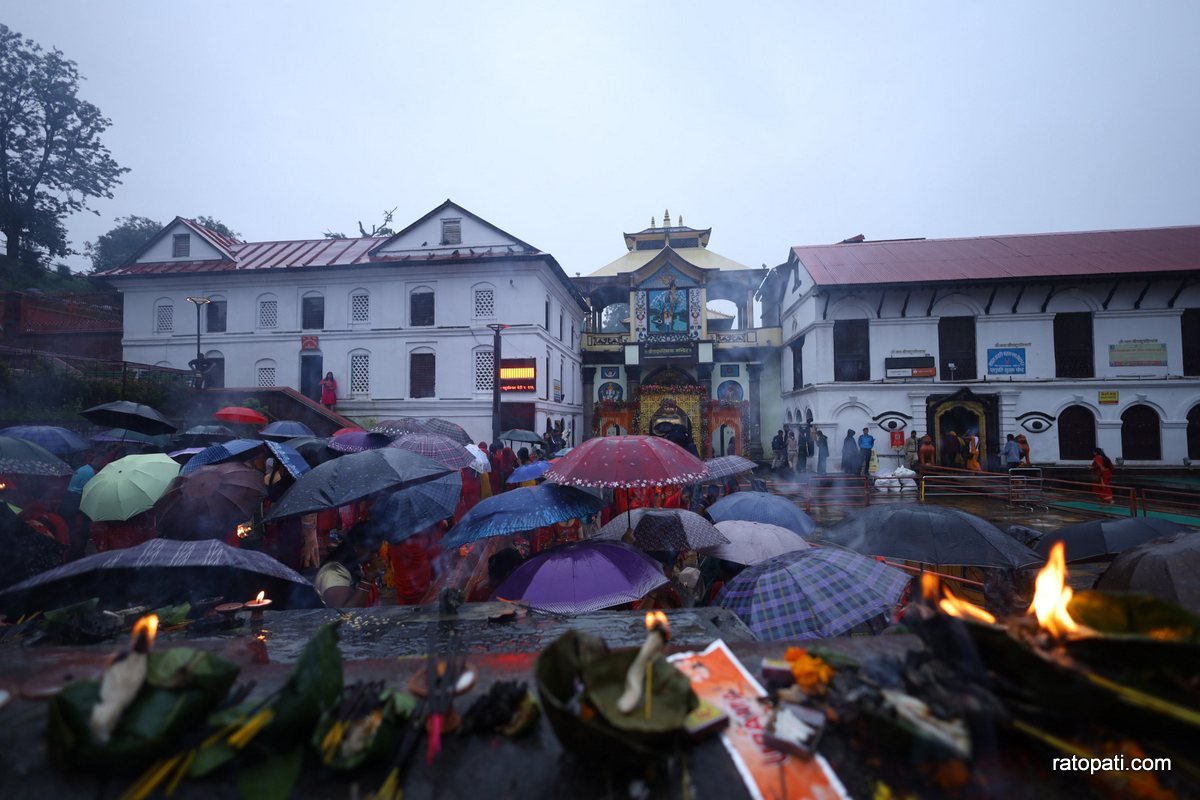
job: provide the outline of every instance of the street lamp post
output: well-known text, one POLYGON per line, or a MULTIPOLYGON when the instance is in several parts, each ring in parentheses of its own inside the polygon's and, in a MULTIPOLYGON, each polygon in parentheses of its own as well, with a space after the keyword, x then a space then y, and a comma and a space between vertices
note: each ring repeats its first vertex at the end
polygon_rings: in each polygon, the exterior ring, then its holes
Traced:
POLYGON ((492 443, 500 441, 501 421, 500 417, 501 399, 500 379, 501 373, 501 331, 510 326, 505 324, 493 323, 486 326, 494 333, 493 350, 494 361, 493 376, 492 421, 492 443))
POLYGON ((196 306, 197 314, 196 341, 196 358, 188 364, 195 373, 195 389, 203 388, 204 377, 211 363, 201 352, 201 308, 211 302, 210 297, 196 296, 189 296, 185 299, 196 306))

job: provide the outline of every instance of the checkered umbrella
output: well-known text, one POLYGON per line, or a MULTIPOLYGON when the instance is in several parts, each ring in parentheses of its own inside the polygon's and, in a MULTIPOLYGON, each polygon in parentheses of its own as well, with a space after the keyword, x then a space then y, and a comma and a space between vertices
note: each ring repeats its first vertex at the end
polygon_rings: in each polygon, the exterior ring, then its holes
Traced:
POLYGON ((181 474, 188 474, 206 465, 216 464, 226 462, 236 458, 249 459, 251 452, 259 448, 265 448, 267 442, 257 439, 235 439, 221 443, 213 445, 196 454, 182 467, 181 474))
POLYGON ((708 473, 704 481, 718 480, 754 470, 757 464, 739 455, 728 455, 706 460, 705 463, 708 473))
POLYGON ((672 551, 691 550, 728 544, 730 540, 699 514, 684 509, 659 509, 637 508, 628 515, 622 514, 603 526, 591 539, 610 540, 620 540, 632 524, 634 545, 644 550, 655 551, 672 551))
POLYGON ((718 604, 736 613, 760 640, 783 640, 826 638, 841 635, 857 625, 890 612, 899 600, 910 579, 908 575, 871 558, 841 548, 824 547, 800 550, 778 556, 746 569, 726 585, 716 600, 718 604))
POLYGON ((461 426, 448 420, 434 417, 422 420, 423 432, 445 436, 462 445, 474 443, 472 439, 461 426))
POLYGON ((88 448, 87 442, 70 430, 59 426, 48 426, 28 425, 26 426, 14 426, 0 430, 0 436, 6 436, 21 439, 32 442, 57 455, 64 455, 88 448))
POLYGON ((11 615, 64 606, 99 596, 102 608, 124 608, 134 605, 159 606, 217 596, 233 601, 252 599, 259 591, 266 591, 276 610, 292 608, 318 608, 322 604, 311 584, 299 574, 262 552, 234 548, 216 540, 182 541, 154 539, 134 547, 94 554, 42 573, 0 592, 0 608, 11 615))
POLYGON ((460 473, 450 473, 441 477, 405 488, 385 496, 371 506, 368 530, 392 544, 401 542, 433 524, 453 515, 461 494, 462 482, 460 473))
POLYGON ((72 471, 68 465, 51 452, 39 445, 24 439, 7 436, 0 436, 0 474, 58 476, 70 475, 72 471))
POLYGON ((581 614, 635 601, 668 581, 659 564, 635 548, 620 542, 588 541, 558 547, 530 559, 517 568, 495 591, 494 597, 525 602, 533 608, 554 613, 581 614))
POLYGON ((403 435, 391 443, 391 447, 417 453, 433 460, 447 467, 458 469, 471 466, 474 462, 474 458, 462 445, 450 438, 435 434, 423 433, 403 435))

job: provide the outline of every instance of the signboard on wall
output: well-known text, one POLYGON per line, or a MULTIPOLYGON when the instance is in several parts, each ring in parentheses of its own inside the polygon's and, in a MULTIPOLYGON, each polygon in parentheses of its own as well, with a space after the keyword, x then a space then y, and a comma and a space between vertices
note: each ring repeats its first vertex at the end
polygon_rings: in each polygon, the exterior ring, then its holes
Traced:
POLYGON ((524 358, 522 359, 501 359, 500 374, 500 391, 505 392, 531 392, 536 391, 536 358, 524 358))
POLYGON ((1136 339, 1134 340, 1121 340, 1116 344, 1109 344, 1109 366, 1118 367, 1167 366, 1167 344, 1156 339, 1136 339))
POLYGON ((890 378, 931 377, 936 376, 936 368, 933 356, 914 356, 912 357, 903 357, 885 358, 885 377, 890 378))
POLYGON ((1119 404, 1119 391, 1098 391, 1098 403, 1101 405, 1115 405, 1119 404))
POLYGON ((1026 348, 987 348, 987 375, 1026 375, 1026 348))
POLYGON ((557 378, 553 380, 553 400, 556 402, 562 402, 564 398, 561 381, 557 378))
POLYGON ((670 359, 680 359, 695 362, 696 358, 696 348, 694 343, 685 341, 676 342, 642 342, 641 347, 640 359, 647 360, 670 359))

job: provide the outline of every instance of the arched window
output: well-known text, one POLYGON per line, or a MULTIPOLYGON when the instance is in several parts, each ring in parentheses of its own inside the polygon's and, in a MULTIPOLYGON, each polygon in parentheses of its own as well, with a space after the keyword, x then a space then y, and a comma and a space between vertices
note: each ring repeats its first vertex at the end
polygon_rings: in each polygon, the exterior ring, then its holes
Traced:
POLYGON ((1159 415, 1152 407, 1142 404, 1135 404, 1126 409, 1121 415, 1122 425, 1121 431, 1122 457, 1127 460, 1161 460, 1160 422, 1159 415))
POLYGON ((278 385, 276 369, 276 362, 272 359, 261 359, 255 363, 256 381, 257 387, 273 387, 278 385))
POLYGON ((170 299, 164 298, 156 301, 154 306, 153 327, 154 332, 158 334, 169 334, 174 332, 174 304, 170 299))
POLYGON ((1094 414, 1088 407, 1081 405, 1070 405, 1058 415, 1059 460, 1091 461, 1096 445, 1096 427, 1094 414))
POLYGON ((495 319, 495 290, 492 284, 483 283, 475 285, 472 289, 473 315, 474 319, 495 319))
POLYGON ((260 329, 273 329, 278 327, 279 312, 278 309, 278 300, 275 295, 271 294, 260 295, 257 301, 256 322, 256 327, 260 329))
POLYGON ((370 396, 370 376, 371 370, 370 353, 364 349, 350 352, 349 361, 350 392, 351 396, 370 396))
POLYGON ((204 388, 223 388, 225 385, 225 359, 223 353, 217 350, 211 350, 205 353, 205 357, 209 359, 212 365, 204 377, 204 388))
POLYGON ((1187 453, 1189 459, 1200 459, 1200 403, 1190 409, 1187 415, 1187 453))
POLYGON ((323 330, 325 326, 325 298, 321 293, 314 291, 304 292, 301 298, 301 330, 323 330))
POLYGON ((370 322, 370 295, 368 291, 360 288, 352 290, 350 294, 350 312, 349 317, 351 324, 364 324, 370 322))
POLYGON ((493 350, 489 348, 481 348, 474 351, 474 386, 476 392, 492 392, 494 387, 495 373, 495 363, 493 350))
POLYGON ((435 296, 432 287, 422 286, 412 290, 410 294, 410 326, 417 327, 426 327, 435 325, 435 296))

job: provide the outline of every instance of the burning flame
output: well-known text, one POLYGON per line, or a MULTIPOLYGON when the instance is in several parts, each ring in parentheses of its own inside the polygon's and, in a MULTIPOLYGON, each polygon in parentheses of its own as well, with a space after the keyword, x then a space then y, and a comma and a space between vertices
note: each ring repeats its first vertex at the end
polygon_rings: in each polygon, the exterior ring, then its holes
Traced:
POLYGON ((648 632, 657 629, 661 631, 668 640, 670 637, 670 625, 667 616, 661 611, 647 611, 645 617, 645 626, 648 632))
POLYGON ((951 616, 971 619, 975 621, 991 624, 995 624, 996 620, 994 616, 986 610, 967 601, 961 599, 952 594, 949 589, 943 587, 944 596, 937 605, 945 613, 951 616))
POLYGON ((265 598, 265 590, 259 592, 255 599, 255 602, 263 602, 265 598))
POLYGON ((252 531, 252 523, 242 523, 237 526, 236 531, 237 538, 242 539, 247 538, 252 531))
POLYGON ((131 640, 136 644, 140 636, 145 632, 146 640, 146 649, 149 649, 154 643, 159 622, 159 617, 153 614, 141 617, 137 620, 133 626, 131 632, 131 640))
POLYGON ((921 591, 923 599, 932 602, 936 602, 940 596, 939 587, 939 579, 936 573, 928 572, 921 573, 921 591))
POLYGON ((8 484, 4 481, 0 480, 0 490, 5 490, 8 486, 8 484))
POLYGON ((1041 627, 1056 637, 1079 633, 1081 629, 1068 613, 1068 605, 1073 595, 1073 591, 1065 585, 1067 573, 1065 562, 1065 547, 1062 541, 1054 543, 1046 564, 1039 572, 1035 586, 1035 595, 1030 609, 1036 616, 1041 627))

